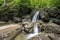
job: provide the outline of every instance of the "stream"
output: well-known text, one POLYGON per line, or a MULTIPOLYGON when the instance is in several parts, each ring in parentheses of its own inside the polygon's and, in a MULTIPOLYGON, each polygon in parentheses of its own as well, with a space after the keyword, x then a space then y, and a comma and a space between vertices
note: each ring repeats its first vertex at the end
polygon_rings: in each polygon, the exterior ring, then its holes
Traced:
MULTIPOLYGON (((39 11, 36 12, 35 15, 33 16, 32 21, 34 23, 34 29, 33 29, 34 30, 33 33, 27 34, 25 36, 24 40, 29 40, 31 38, 35 36, 38 35, 38 25, 36 23, 38 19, 39 11)), ((22 36, 20 37, 20 35, 22 35, 22 34, 20 34, 16 37, 15 40, 17 39, 20 39, 21 40, 21 38, 22 36), (20 37, 20 38, 19 37, 20 37)), ((24 35, 24 34, 23 34, 24 35)), ((24 36, 23 37, 24 37, 24 36)))
MULTIPOLYGON (((22 33, 18 35, 15 39, 16 40, 29 40, 34 37, 35 37, 35 40, 43 40, 41 38, 36 35, 40 35, 39 34, 41 35, 42 34, 40 30, 40 32, 38 31, 38 27, 37 23, 36 23, 39 18, 38 14, 39 16, 39 11, 37 11, 34 16, 33 15, 32 21, 34 24, 33 32, 32 33, 26 34, 22 33)), ((48 34, 43 35, 46 37, 48 37, 48 34)), ((60 38, 58 39, 59 40, 60 40, 60 38)), ((45 40, 45 39, 44 38, 44 40, 45 40)))
POLYGON ((38 18, 39 12, 38 10, 33 17, 32 20, 32 21, 34 24, 34 32, 30 34, 27 34, 25 40, 27 40, 37 35, 38 35, 38 25, 36 23, 38 18))

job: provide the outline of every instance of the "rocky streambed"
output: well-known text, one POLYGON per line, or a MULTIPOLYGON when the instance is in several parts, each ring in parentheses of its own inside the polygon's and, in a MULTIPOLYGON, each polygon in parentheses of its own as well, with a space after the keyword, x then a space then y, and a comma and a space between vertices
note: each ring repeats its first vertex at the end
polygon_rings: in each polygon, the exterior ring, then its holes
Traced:
MULTIPOLYGON (((59 36, 60 30, 60 25, 58 25, 54 23, 46 23, 41 20, 40 20, 36 22, 38 26, 38 30, 40 34, 41 31, 41 34, 36 35, 30 39, 28 40, 35 40, 37 38, 41 38, 43 40, 60 40, 58 34, 59 36)), ((33 31, 34 23, 33 23, 30 21, 26 21, 21 24, 25 26, 22 27, 24 27, 23 31, 25 31, 21 33, 23 34, 19 34, 18 36, 16 36, 15 40, 23 40, 24 38, 24 36, 25 38, 27 34, 33 33, 33 31)))
MULTIPOLYGON (((22 26, 23 24, 22 28, 22 32, 26 34, 25 35, 32 33, 33 33, 34 29, 34 25, 36 23, 38 26, 37 25, 38 29, 38 33, 39 31, 38 35, 36 35, 28 40, 60 40, 60 35, 59 37, 60 33, 60 20, 59 22, 60 18, 60 11, 59 13, 60 10, 56 8, 46 9, 41 8, 39 11, 39 20, 35 21, 37 22, 33 23, 31 19, 28 18, 28 21, 27 19, 23 19, 22 22, 22 26)), ((20 37, 21 38, 21 34, 20 36, 18 35, 19 36, 16 40, 20 37)), ((24 37, 23 38, 24 40, 24 37)), ((19 40, 20 40, 20 39, 19 38, 19 40)), ((23 39, 21 39, 21 40, 22 40, 23 39)))

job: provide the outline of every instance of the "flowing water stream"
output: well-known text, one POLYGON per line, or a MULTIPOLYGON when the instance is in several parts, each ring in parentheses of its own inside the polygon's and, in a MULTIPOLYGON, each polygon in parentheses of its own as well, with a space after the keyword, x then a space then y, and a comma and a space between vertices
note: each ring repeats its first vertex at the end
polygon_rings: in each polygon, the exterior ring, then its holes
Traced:
POLYGON ((26 36, 25 40, 27 40, 37 35, 38 35, 38 25, 36 23, 38 19, 39 11, 37 11, 33 17, 32 21, 34 24, 34 32, 30 34, 26 35, 26 36))
POLYGON ((37 11, 34 16, 32 20, 32 21, 34 24, 34 34, 37 34, 38 32, 38 24, 37 26, 36 22, 38 19, 39 11, 37 11))

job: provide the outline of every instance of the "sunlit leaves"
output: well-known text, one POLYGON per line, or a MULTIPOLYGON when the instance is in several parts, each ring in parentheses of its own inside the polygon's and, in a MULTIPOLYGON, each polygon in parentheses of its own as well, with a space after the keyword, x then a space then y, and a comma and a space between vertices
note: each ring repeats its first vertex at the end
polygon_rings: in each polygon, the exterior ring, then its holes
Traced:
POLYGON ((58 0, 30 0, 30 6, 34 8, 38 8, 42 7, 49 8, 57 5, 60 4, 60 1, 58 0))
MULTIPOLYGON (((37 8, 44 7, 49 8, 55 6, 60 5, 60 0, 7 0, 7 6, 13 6, 11 7, 16 6, 20 6, 20 4, 23 4, 24 7, 24 5, 32 8, 37 8)), ((4 2, 4 0, 0 0, 0 6, 2 6, 4 2)))

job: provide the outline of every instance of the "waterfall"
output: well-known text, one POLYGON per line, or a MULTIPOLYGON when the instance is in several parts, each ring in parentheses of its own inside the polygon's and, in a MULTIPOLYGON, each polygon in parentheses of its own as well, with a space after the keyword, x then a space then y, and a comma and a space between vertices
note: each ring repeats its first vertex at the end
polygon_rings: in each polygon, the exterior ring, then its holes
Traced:
POLYGON ((36 23, 34 26, 34 34, 38 34, 38 25, 36 23))
POLYGON ((32 21, 34 24, 34 34, 37 34, 38 32, 38 24, 37 26, 36 22, 38 19, 39 11, 37 11, 34 16, 32 20, 32 21))
POLYGON ((38 35, 38 24, 37 26, 36 22, 38 19, 39 11, 37 11, 34 16, 33 15, 32 21, 34 24, 34 32, 30 34, 27 35, 25 40, 27 40, 35 36, 36 35, 38 35))
POLYGON ((32 22, 36 22, 38 18, 39 11, 37 11, 33 17, 32 22))

